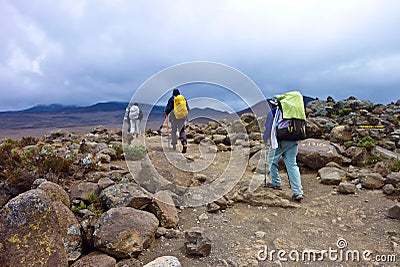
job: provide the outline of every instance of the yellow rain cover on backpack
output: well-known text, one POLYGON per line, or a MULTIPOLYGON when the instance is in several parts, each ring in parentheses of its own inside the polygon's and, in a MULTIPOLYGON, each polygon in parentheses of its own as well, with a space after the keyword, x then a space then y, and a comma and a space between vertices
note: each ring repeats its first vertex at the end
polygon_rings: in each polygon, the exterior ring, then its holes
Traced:
POLYGON ((174 99, 174 112, 176 119, 182 119, 187 117, 188 115, 188 111, 187 107, 186 100, 183 95, 177 95, 174 99))

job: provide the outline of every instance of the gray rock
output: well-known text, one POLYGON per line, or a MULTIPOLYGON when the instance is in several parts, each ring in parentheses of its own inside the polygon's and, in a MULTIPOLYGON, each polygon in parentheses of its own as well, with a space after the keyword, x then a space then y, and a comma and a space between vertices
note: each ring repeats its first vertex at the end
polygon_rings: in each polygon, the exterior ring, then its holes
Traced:
POLYGON ((208 204, 207 205, 207 212, 211 213, 215 213, 219 211, 220 210, 220 206, 213 202, 208 204))
POLYGON ((388 210, 388 217, 395 219, 396 219, 400 220, 400 204, 397 204, 395 205, 388 210))
POLYGON ((388 175, 387 175, 385 183, 394 185, 395 186, 399 184, 400 182, 400 172, 393 172, 388 175))
POLYGON ((162 256, 147 264, 142 267, 182 267, 181 263, 179 261, 176 257, 172 256, 162 256))
POLYGON ((39 189, 34 189, 21 194, 11 200, 2 208, 0 216, 0 262, 2 266, 21 266, 21 262, 25 266, 68 266, 67 254, 62 243, 57 215, 52 205, 52 201, 46 193, 39 189))
POLYGON ((385 194, 390 195, 394 193, 395 191, 395 187, 391 184, 387 184, 385 185, 384 185, 382 189, 385 194))
POLYGON ((367 150, 363 147, 350 146, 346 151, 346 156, 350 157, 351 159, 351 163, 358 166, 367 164, 368 158, 368 154, 367 150))
POLYGON ((322 180, 320 180, 322 184, 331 185, 338 185, 341 183, 342 179, 345 175, 345 171, 342 170, 334 167, 325 167, 318 170, 318 174, 321 179, 322 180))
POLYGON ((212 139, 216 145, 217 144, 224 143, 226 141, 226 137, 227 136, 223 135, 216 134, 212 136, 212 139))
POLYGON ((74 185, 71 190, 70 196, 72 200, 76 199, 80 199, 86 201, 88 200, 88 197, 92 194, 94 194, 99 197, 100 189, 97 183, 85 182, 81 182, 79 183, 74 185))
POLYGON ((325 166, 329 162, 335 162, 341 164, 342 160, 341 156, 337 152, 334 146, 333 146, 327 141, 309 138, 310 139, 303 140, 299 142, 298 156, 297 157, 298 161, 304 163, 308 167, 312 169, 317 170, 325 166))
POLYGON ((381 157, 385 159, 389 159, 389 160, 393 158, 400 158, 400 154, 395 152, 393 152, 384 148, 380 146, 375 146, 375 150, 379 153, 381 157))
POLYGON ((102 267, 115 267, 116 261, 115 259, 111 257, 106 254, 97 251, 89 254, 83 257, 70 266, 73 267, 87 267, 91 266, 102 267))
POLYGON ((354 194, 356 191, 356 185, 351 183, 343 182, 341 182, 338 187, 338 192, 342 193, 343 194, 354 194))
POLYGON ((124 207, 120 208, 112 208, 101 216, 96 225, 94 235, 94 244, 95 248, 117 258, 122 258, 137 257, 144 248, 148 248, 155 238, 155 234, 157 230, 159 222, 155 216, 148 212, 138 210, 128 207, 124 207))
POLYGON ((382 162, 377 162, 374 167, 374 172, 378 173, 384 177, 385 177, 391 173, 391 170, 382 162))
POLYGON ((101 192, 99 198, 103 206, 107 209, 119 207, 123 207, 128 206, 139 209, 146 205, 150 204, 152 202, 152 198, 139 189, 137 185, 133 183, 123 183, 119 184, 113 185, 106 188, 101 192))
POLYGON ((102 190, 110 186, 115 184, 115 182, 109 178, 107 177, 103 177, 98 180, 98 184, 101 191, 102 190))
POLYGON ((174 228, 178 225, 179 221, 178 213, 171 195, 168 191, 160 191, 155 194, 152 203, 149 208, 150 212, 152 212, 158 219, 160 223, 160 226, 167 228, 174 228))
POLYGON ((185 232, 185 246, 186 254, 190 255, 207 256, 210 254, 211 250, 211 241, 209 237, 207 235, 204 228, 196 227, 194 227, 185 232))
POLYGON ((385 181, 383 177, 380 174, 366 171, 362 172, 361 171, 360 177, 359 177, 361 185, 365 188, 370 189, 378 189, 383 187, 385 181))

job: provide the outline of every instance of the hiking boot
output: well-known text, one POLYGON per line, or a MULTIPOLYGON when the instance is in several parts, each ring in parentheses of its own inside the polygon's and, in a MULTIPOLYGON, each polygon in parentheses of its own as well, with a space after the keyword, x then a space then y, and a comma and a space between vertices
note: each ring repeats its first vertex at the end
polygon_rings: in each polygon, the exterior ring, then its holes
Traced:
POLYGON ((302 195, 294 195, 293 194, 292 199, 297 202, 301 202, 304 198, 304 196, 302 195))
POLYGON ((187 149, 187 145, 185 144, 184 143, 182 150, 183 155, 185 152, 186 154, 187 149))
POLYGON ((278 186, 273 184, 269 182, 268 182, 266 186, 267 188, 271 188, 275 190, 282 190, 282 186, 278 186))

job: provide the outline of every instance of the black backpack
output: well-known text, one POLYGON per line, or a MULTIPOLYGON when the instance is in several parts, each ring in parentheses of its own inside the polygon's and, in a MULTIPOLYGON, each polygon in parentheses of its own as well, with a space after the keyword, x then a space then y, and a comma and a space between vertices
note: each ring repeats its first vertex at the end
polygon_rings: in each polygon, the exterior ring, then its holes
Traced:
POLYGON ((278 125, 276 130, 277 140, 280 141, 295 141, 302 140, 306 139, 306 121, 304 120, 292 118, 293 119, 284 119, 278 123, 278 125))

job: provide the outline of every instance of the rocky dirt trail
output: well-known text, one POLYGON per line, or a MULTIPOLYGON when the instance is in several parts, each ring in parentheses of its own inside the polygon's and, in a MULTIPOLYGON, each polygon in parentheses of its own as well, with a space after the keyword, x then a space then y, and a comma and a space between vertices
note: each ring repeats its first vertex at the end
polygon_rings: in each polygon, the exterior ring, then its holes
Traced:
MULTIPOLYGON (((310 264, 316 266, 353 266, 380 265, 372 260, 376 255, 395 255, 399 261, 399 251, 396 245, 400 240, 399 221, 387 218, 387 209, 394 204, 394 200, 389 199, 379 190, 358 190, 356 194, 350 195, 339 194, 334 186, 321 184, 317 179, 317 172, 305 171, 302 175, 305 198, 301 204, 291 202, 285 207, 271 207, 268 202, 264 204, 235 202, 226 209, 213 213, 209 212, 206 206, 182 208, 178 211, 180 220, 177 232, 168 238, 164 236, 156 240, 154 245, 139 256, 139 260, 145 263, 163 255, 176 256, 183 266, 272 266, 299 266, 305 264, 310 264), (268 258, 264 260, 265 253, 259 254, 260 250, 283 250, 287 253, 295 249, 300 253, 305 250, 317 250, 317 258, 322 256, 321 251, 331 249, 340 251, 337 244, 338 240, 345 240, 348 245, 341 251, 357 250, 361 253, 367 250, 371 251, 371 262, 361 260, 359 261, 331 261, 326 254, 323 262, 308 260, 296 262, 289 259, 287 254, 283 257, 289 261, 279 260, 275 253, 272 261, 268 258), (210 255, 205 257, 194 257, 185 255, 184 242, 184 231, 192 227, 203 227, 212 241, 212 251, 210 255), (290 208, 293 203, 298 208, 290 208)), ((149 154, 160 173, 170 177, 173 181, 183 184, 190 184, 193 180, 193 174, 182 172, 172 167, 165 169, 165 166, 171 166, 156 148, 159 144, 154 137, 149 143, 149 154)), ((252 194, 260 196, 271 194, 277 198, 290 199, 291 192, 285 172, 281 171, 284 189, 281 193, 261 186, 252 194)), ((210 169, 201 173, 208 177, 214 177, 223 170, 229 160, 230 152, 217 153, 216 160, 210 169)), ((236 191, 239 187, 246 187, 254 174, 247 168, 244 177, 232 191, 236 191)), ((190 159, 199 157, 198 146, 191 144, 185 157, 190 159)), ((395 263, 387 263, 383 266, 395 266, 395 263)))

